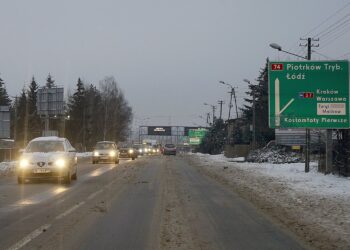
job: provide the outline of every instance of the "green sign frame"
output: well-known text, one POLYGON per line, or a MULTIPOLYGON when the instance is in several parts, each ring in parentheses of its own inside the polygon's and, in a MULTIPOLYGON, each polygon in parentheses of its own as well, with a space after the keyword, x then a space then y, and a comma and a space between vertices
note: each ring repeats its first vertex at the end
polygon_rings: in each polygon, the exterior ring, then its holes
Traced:
POLYGON ((350 94, 349 81, 349 63, 346 59, 341 61, 300 61, 278 62, 269 62, 268 66, 269 108, 269 124, 270 128, 300 128, 323 129, 343 129, 350 128, 349 101, 350 94))
POLYGON ((209 131, 206 129, 189 129, 188 135, 189 139, 189 144, 192 145, 198 145, 200 144, 207 133, 209 131))

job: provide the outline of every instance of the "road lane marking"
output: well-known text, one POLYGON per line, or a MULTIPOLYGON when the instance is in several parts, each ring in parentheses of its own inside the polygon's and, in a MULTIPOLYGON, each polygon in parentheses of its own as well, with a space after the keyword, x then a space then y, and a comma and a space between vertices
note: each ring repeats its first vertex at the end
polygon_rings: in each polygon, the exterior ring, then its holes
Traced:
POLYGON ((64 217, 68 215, 74 211, 81 206, 85 204, 85 201, 81 201, 83 202, 80 202, 77 204, 73 206, 64 212, 54 218, 57 220, 62 219, 64 217))
POLYGON ((96 177, 101 175, 115 168, 118 165, 114 165, 110 166, 106 166, 101 168, 99 168, 91 172, 90 173, 88 176, 92 177, 96 177))
MULTIPOLYGON (((57 187, 50 190, 45 191, 20 200, 11 205, 10 204, 6 210, 6 207, 0 208, 0 212, 5 211, 13 211, 13 209, 17 209, 23 207, 21 206, 34 205, 40 203, 54 197, 55 196, 62 193, 72 189, 73 188, 77 186, 75 185, 76 186, 68 187, 57 187)), ((80 184, 84 181, 93 177, 97 177, 109 171, 114 169, 117 165, 113 165, 109 166, 105 166, 94 170, 83 175, 83 176, 79 178, 82 181, 76 184, 78 185, 80 184)))
POLYGON ((17 203, 16 201, 16 205, 30 205, 37 204, 54 196, 62 193, 68 190, 68 188, 64 187, 57 187, 57 188, 39 193, 24 199, 20 200, 17 203))
POLYGON ((44 232, 51 227, 51 224, 45 224, 32 232, 25 237, 9 248, 7 249, 10 250, 17 250, 21 248, 36 238, 44 232))
MULTIPOLYGON (((49 229, 52 225, 50 224, 45 224, 32 232, 19 241, 9 248, 6 250, 16 250, 20 249, 33 240, 39 236, 44 232, 49 229)), ((87 202, 83 201, 82 201, 55 217, 55 220, 59 220, 70 214, 80 207, 81 206, 82 206, 87 202)), ((107 184, 101 189, 89 195, 86 200, 90 200, 92 199, 118 181, 118 179, 114 179, 114 180, 107 184)), ((35 201, 23 202, 31 199, 24 199, 16 203, 21 203, 22 205, 27 204, 36 204, 32 202, 34 202, 43 199, 35 196, 43 196, 43 193, 46 197, 48 192, 44 192, 39 194, 32 196, 38 198, 33 200, 35 201)), ((63 192, 67 190, 69 188, 60 187, 50 191, 49 192, 54 194, 55 195, 63 192)), ((112 166, 105 169, 104 169, 96 176, 98 176, 102 174, 115 168, 117 166, 112 166)), ((90 174, 86 174, 86 176, 91 176, 90 174)), ((60 202, 64 202, 63 198, 60 202)))
POLYGON ((89 200, 93 199, 93 198, 103 191, 103 189, 101 189, 89 195, 87 198, 89 200))

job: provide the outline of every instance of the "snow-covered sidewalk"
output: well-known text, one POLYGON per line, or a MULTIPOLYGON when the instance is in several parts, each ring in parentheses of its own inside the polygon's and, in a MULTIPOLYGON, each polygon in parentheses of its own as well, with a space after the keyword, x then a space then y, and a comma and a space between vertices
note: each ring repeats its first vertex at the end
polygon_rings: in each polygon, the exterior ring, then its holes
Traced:
POLYGON ((76 156, 79 158, 77 159, 82 158, 88 158, 92 156, 92 152, 78 152, 77 154, 76 152, 76 156))
POLYGON ((232 159, 226 158, 222 155, 217 155, 191 154, 190 161, 195 165, 204 173, 231 187, 244 198, 249 200, 272 217, 289 228, 302 238, 312 246, 318 249, 350 249, 350 178, 341 177, 332 175, 326 175, 317 172, 317 168, 316 164, 311 164, 311 171, 308 173, 304 173, 304 163, 280 164, 258 163, 232 162, 232 159))
POLYGON ((0 176, 5 176, 14 175, 16 170, 16 163, 18 163, 14 161, 12 162, 0 162, 0 176))

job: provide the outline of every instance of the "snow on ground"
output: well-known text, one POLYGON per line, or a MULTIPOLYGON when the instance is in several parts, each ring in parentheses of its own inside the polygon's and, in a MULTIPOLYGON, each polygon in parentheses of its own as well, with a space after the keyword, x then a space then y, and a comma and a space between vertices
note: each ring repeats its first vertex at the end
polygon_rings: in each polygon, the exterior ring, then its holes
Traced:
POLYGON ((210 155, 197 153, 191 155, 190 161, 203 173, 231 188, 237 193, 254 204, 257 207, 288 228, 310 245, 318 249, 350 249, 350 178, 333 175, 327 175, 317 172, 317 164, 311 163, 309 174, 304 172, 304 163, 277 164, 265 163, 233 162, 231 158, 226 158, 222 155, 210 155))
POLYGON ((76 153, 76 156, 79 158, 87 158, 92 156, 92 152, 78 152, 80 153, 76 153))
POLYGON ((305 174, 305 164, 303 163, 276 164, 268 163, 248 163, 244 162, 240 163, 233 163, 231 158, 227 158, 223 155, 211 155, 198 153, 197 156, 205 162, 214 164, 217 163, 226 163, 227 167, 232 168, 238 168, 258 175, 262 175, 276 178, 284 182, 296 191, 304 192, 306 194, 315 195, 315 194, 324 196, 339 197, 350 199, 350 178, 333 175, 327 175, 317 172, 317 163, 310 163, 310 172, 305 174))
POLYGON ((14 161, 12 162, 1 162, 0 165, 0 176, 6 176, 14 174, 16 170, 16 163, 18 163, 14 161))

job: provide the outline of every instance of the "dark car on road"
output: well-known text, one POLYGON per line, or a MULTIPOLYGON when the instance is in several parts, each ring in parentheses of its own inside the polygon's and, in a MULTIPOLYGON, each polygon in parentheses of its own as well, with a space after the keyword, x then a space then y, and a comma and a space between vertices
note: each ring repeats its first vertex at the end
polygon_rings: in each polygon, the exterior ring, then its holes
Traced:
POLYGON ((122 158, 132 158, 130 159, 135 160, 137 158, 138 154, 136 149, 129 147, 123 147, 119 149, 119 157, 122 158))
POLYGON ((176 146, 173 144, 165 144, 165 146, 163 148, 163 155, 176 155, 177 151, 176 146))

